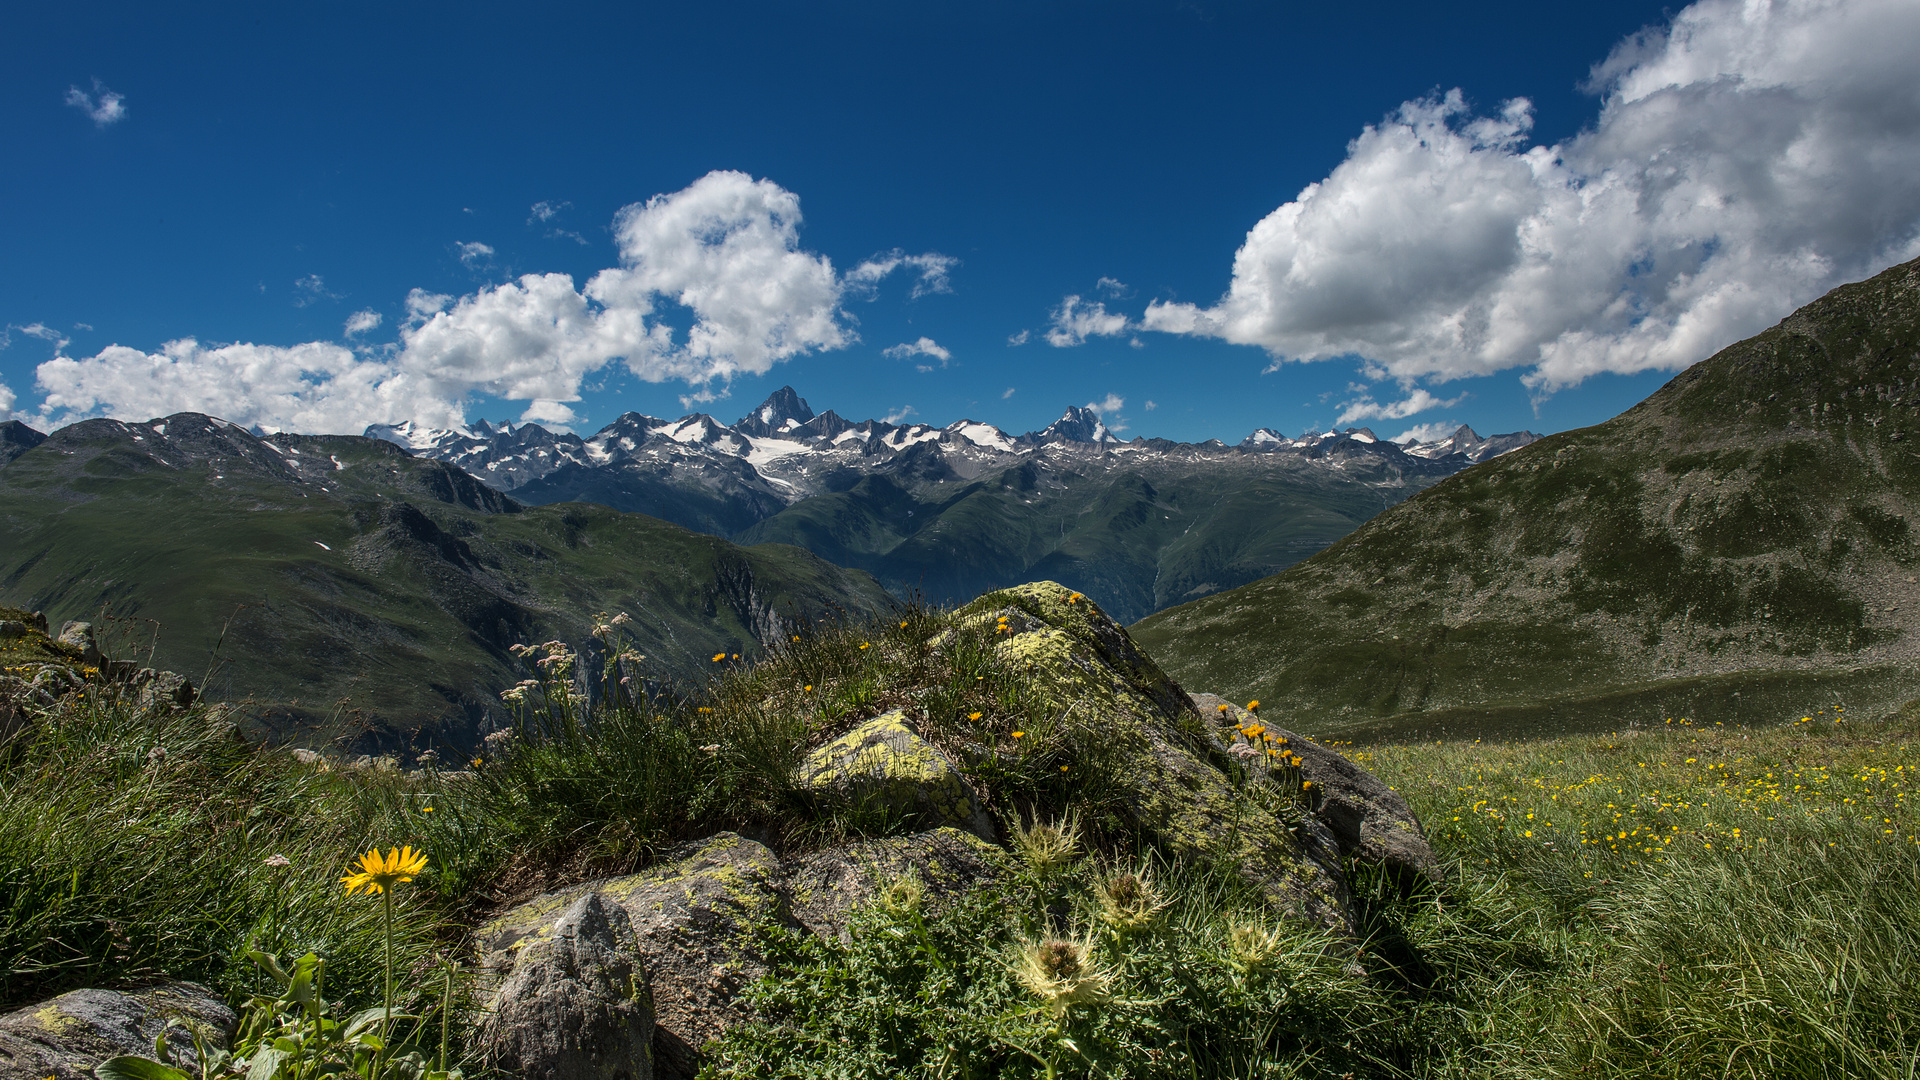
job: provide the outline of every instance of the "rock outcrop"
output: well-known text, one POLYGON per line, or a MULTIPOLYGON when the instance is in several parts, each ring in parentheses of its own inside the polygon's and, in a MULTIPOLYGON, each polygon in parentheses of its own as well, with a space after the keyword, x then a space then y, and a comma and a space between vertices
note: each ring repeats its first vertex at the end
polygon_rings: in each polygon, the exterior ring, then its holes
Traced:
POLYGON ((1002 658, 1029 671, 1030 686, 1061 719, 1060 745, 1067 765, 1100 773, 1123 819, 1148 843, 1178 858, 1201 862, 1223 860, 1233 865, 1276 906, 1329 930, 1347 934, 1355 930, 1338 852, 1304 814, 1290 819, 1250 798, 1236 784, 1224 744, 1181 689, 1092 601, 1051 581, 987 594, 959 611, 961 630, 996 634, 1002 658))
MULTIPOLYGON (((210 1046, 227 1047, 237 1021, 233 1011, 203 987, 188 982, 170 982, 129 992, 94 989, 79 990, 0 1016, 0 1080, 91 1080, 93 1066, 108 1058, 127 1054, 152 1055, 157 1040, 172 1022, 185 1028, 197 1028, 210 1046)), ((191 1073, 198 1062, 189 1030, 177 1030, 167 1038, 174 1061, 191 1073)))
POLYGON ((799 768, 799 786, 823 801, 831 801, 896 820, 917 822, 926 827, 957 826, 989 842, 997 842, 997 830, 982 801, 953 762, 920 735, 902 710, 895 709, 865 722, 843 736, 811 752, 799 768))
POLYGON ((477 1048, 484 1061, 505 1075, 550 1080, 652 1080, 653 1014, 649 979, 626 911, 599 892, 590 892, 571 903, 554 923, 520 940, 511 973, 496 995, 495 1006, 486 1015, 478 1031, 477 1048))
MULTIPOLYGON (((1313 784, 1312 814, 1330 831, 1341 856, 1384 868, 1404 890, 1440 881, 1439 864, 1410 805, 1397 791, 1341 754, 1302 735, 1267 725, 1272 732, 1287 739, 1286 746, 1303 760, 1302 776, 1313 784)), ((1257 722, 1253 713, 1214 694, 1198 693, 1191 698, 1200 715, 1215 719, 1225 730, 1257 722)))

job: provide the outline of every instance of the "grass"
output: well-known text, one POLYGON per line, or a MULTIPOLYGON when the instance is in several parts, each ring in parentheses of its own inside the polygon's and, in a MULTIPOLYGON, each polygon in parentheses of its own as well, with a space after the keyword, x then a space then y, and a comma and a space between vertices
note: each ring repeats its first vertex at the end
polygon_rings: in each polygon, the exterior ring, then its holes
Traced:
POLYGON ((717 1045, 712 1075, 1590 1077, 1912 1077, 1920 1075, 1920 738, 1920 707, 1871 721, 1831 708, 1784 725, 1733 728, 1689 723, 1500 743, 1465 738, 1342 747, 1410 799, 1451 875, 1443 888, 1410 895, 1362 868, 1351 877, 1363 939, 1342 943, 1279 921, 1223 867, 1161 863, 1097 826, 1104 793, 1093 731, 1037 708, 984 635, 951 634, 952 613, 911 607, 883 621, 818 623, 755 664, 722 653, 707 684, 668 699, 635 692, 644 669, 606 619, 607 663, 591 706, 564 649, 538 647, 518 729, 455 771, 341 768, 239 743, 214 709, 147 711, 93 692, 42 715, 0 755, 0 1008, 85 985, 116 985, 161 973, 206 981, 234 1000, 266 990, 244 950, 326 956, 332 996, 377 1002, 381 968, 380 907, 339 888, 350 857, 373 846, 424 846, 433 863, 398 904, 402 985, 420 985, 479 915, 532 888, 648 865, 680 840, 748 828, 787 851, 916 826, 809 799, 789 778, 802 753, 887 707, 909 706, 1006 818, 1084 820, 1079 854, 1049 869, 1028 861, 1001 882, 934 913, 904 888, 856 914, 844 939, 772 932, 776 976, 752 991, 763 1018, 717 1045), (1077 943, 1095 990, 1058 1009, 1017 974, 1023 952, 1063 956, 1077 943), (1121 928, 1099 896, 1119 870, 1147 867, 1156 911, 1121 928))

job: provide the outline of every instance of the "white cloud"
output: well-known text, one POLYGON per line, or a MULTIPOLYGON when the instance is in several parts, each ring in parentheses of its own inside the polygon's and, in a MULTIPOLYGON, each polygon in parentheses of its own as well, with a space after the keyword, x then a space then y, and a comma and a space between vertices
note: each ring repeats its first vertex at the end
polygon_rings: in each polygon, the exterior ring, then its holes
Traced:
POLYGON ((1159 407, 1156 402, 1150 399, 1149 399, 1144 402, 1144 409, 1147 411, 1153 411, 1159 407))
POLYGON ((1025 344, 1031 339, 1031 330, 1023 329, 1007 338, 1007 344, 1011 347, 1017 347, 1025 344))
POLYGON ((950 270, 960 262, 957 258, 931 252, 910 256, 897 248, 890 252, 874 256, 856 266, 845 275, 845 285, 850 292, 869 298, 877 295, 877 284, 896 270, 904 268, 918 277, 910 292, 910 299, 918 299, 926 295, 938 293, 951 293, 950 270))
POLYGON ((1425 388, 1416 388, 1403 400, 1381 404, 1366 396, 1343 403, 1343 410, 1335 422, 1336 427, 1370 419, 1401 419, 1435 408, 1450 408, 1465 400, 1465 393, 1449 400, 1438 399, 1425 388))
POLYGON ((1422 443, 1430 443, 1450 438, 1460 425, 1452 421, 1439 421, 1412 426, 1389 441, 1403 445, 1410 441, 1422 443))
POLYGON ((528 224, 533 224, 536 220, 543 223, 549 221, 571 206, 570 201, 562 201, 558 203, 543 200, 531 205, 528 224))
POLYGON ((1127 285, 1109 276, 1101 276, 1096 283, 1096 291, 1104 293, 1112 298, 1123 298, 1129 291, 1127 285))
POLYGON ((1068 295, 1050 314, 1051 328, 1044 334, 1048 343, 1056 347, 1069 347, 1081 345, 1089 336, 1115 336, 1129 332, 1131 325, 1126 315, 1107 312, 1103 302, 1086 304, 1079 295, 1068 295))
POLYGON ((1124 398, 1110 392, 1105 398, 1098 402, 1088 402, 1084 407, 1103 416, 1112 413, 1117 413, 1124 405, 1124 398))
POLYGON ((181 411, 205 412, 245 426, 279 430, 357 434, 370 422, 413 418, 435 427, 454 426, 464 420, 457 406, 443 395, 431 392, 416 375, 385 362, 361 359, 344 346, 315 342, 285 348, 242 343, 205 348, 192 338, 167 343, 155 354, 114 344, 86 360, 59 356, 38 366, 35 382, 46 395, 40 409, 42 423, 58 425, 92 414, 140 420, 181 411))
POLYGON ((1345 162, 1256 225, 1236 255, 1229 292, 1214 307, 1155 302, 1145 312, 1146 327, 1262 346, 1281 359, 1308 360, 1359 354, 1400 378, 1454 378, 1524 366, 1528 385, 1548 393, 1599 373, 1681 368, 1769 324, 1832 286, 1920 254, 1920 82, 1912 77, 1912 58, 1920 48, 1920 7, 1907 0, 1703 0, 1616 48, 1593 72, 1603 102, 1594 127, 1554 146, 1527 146, 1532 106, 1516 98, 1491 116, 1473 116, 1458 92, 1410 103, 1351 142, 1345 162))
MULTIPOLYGON (((914 342, 895 345, 882 350, 884 356, 894 359, 907 359, 917 356, 924 356, 938 361, 938 367, 947 367, 951 358, 951 351, 923 335, 914 342)), ((916 366, 920 372, 927 372, 935 369, 933 364, 921 364, 916 366)))
POLYGON ((496 251, 493 247, 482 242, 459 242, 454 246, 459 260, 470 269, 479 268, 490 262, 496 251))
POLYGON ((899 424, 917 413, 916 409, 909 404, 887 413, 883 419, 884 424, 899 424))
POLYGON ((1004 400, 1010 399, 1016 393, 1016 388, 1012 387, 1008 387, 1001 395, 1001 399, 1004 400))
POLYGON ((342 294, 337 294, 328 290, 321 275, 310 274, 294 282, 294 306, 303 308, 325 300, 337 300, 342 298, 342 294))
MULTIPOLYGON (((626 207, 615 221, 621 266, 599 272, 579 290, 567 274, 531 274, 459 298, 413 289, 396 346, 361 358, 342 346, 314 342, 287 348, 246 343, 204 348, 191 339, 170 343, 154 354, 115 345, 90 358, 57 357, 38 368, 38 384, 46 395, 41 414, 66 422, 97 414, 142 419, 185 409, 204 411, 247 425, 302 431, 358 431, 369 423, 413 419, 439 428, 461 422, 465 401, 480 394, 531 402, 528 415, 559 423, 564 404, 578 400, 585 377, 617 360, 647 382, 678 380, 694 385, 690 400, 713 401, 735 374, 761 374, 792 356, 844 347, 857 340, 840 305, 845 285, 826 258, 798 248, 799 199, 776 184, 734 172, 713 172, 683 190, 626 207)), ((316 276, 312 293, 328 295, 316 276)))
POLYGON ((17 418, 12 409, 17 399, 15 393, 4 382, 0 382, 0 420, 17 418))
POLYGON ((356 336, 370 331, 380 326, 383 320, 382 314, 367 308, 352 314, 346 321, 344 325, 344 335, 349 336, 356 336))
POLYGON ((124 95, 108 89, 97 78, 92 81, 92 93, 85 91, 71 85, 64 99, 67 105, 81 109, 100 127, 105 127, 124 119, 127 113, 124 95))
POLYGON ((62 350, 70 343, 70 339, 39 321, 30 324, 20 325, 10 324, 0 331, 0 349, 8 346, 11 332, 15 331, 40 340, 52 343, 55 352, 62 350))

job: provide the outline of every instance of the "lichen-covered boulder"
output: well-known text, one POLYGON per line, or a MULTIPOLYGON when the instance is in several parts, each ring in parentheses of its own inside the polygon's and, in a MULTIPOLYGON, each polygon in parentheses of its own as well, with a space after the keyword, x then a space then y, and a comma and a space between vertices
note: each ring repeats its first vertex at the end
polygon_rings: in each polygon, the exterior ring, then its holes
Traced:
POLYGON ((491 980, 503 979, 514 967, 517 954, 532 945, 567 909, 592 892, 619 906, 629 918, 636 949, 649 981, 655 1018, 653 1057, 655 1077, 690 1078, 699 1070, 701 1046, 752 1014, 738 994, 768 970, 756 940, 770 924, 794 925, 782 884, 781 861, 765 846, 732 833, 722 833, 679 850, 672 860, 636 875, 599 880, 537 898, 483 925, 475 934, 482 972, 491 980))
MULTIPOLYGON (((189 982, 168 982, 134 991, 122 992, 85 988, 0 1016, 0 1080, 91 1080, 91 1068, 105 1059, 126 1054, 153 1055, 156 1040, 173 1020, 189 1028, 197 1027, 210 1045, 225 1049, 236 1025, 235 1013, 203 987, 189 982)), ((183 1029, 167 1037, 175 1063, 195 1074, 197 1061, 191 1035, 183 1029)))
POLYGON ((962 896, 1009 876, 1013 869, 1008 853, 970 833, 947 826, 929 832, 862 841, 806 855, 787 862, 786 885, 794 918, 817 935, 843 937, 850 911, 875 900, 887 887, 908 877, 917 880, 925 913, 936 916, 962 896))
POLYGON ((1030 688, 1059 719, 1054 752, 1084 759, 1079 765, 1103 775, 1117 813, 1131 827, 1174 855, 1199 861, 1224 860, 1233 865, 1274 904, 1326 929, 1350 933, 1354 928, 1347 887, 1331 845, 1315 841, 1318 830, 1304 813, 1292 819, 1267 810, 1236 786, 1223 743, 1180 688, 1091 600, 1054 582, 1039 582, 983 595, 960 611, 961 631, 994 635, 1001 658, 1026 671, 1030 688))
POLYGON ((903 711, 896 709, 865 721, 845 735, 810 752, 799 767, 797 779, 802 789, 819 796, 844 800, 856 806, 930 826, 958 826, 992 843, 998 839, 994 824, 983 803, 957 766, 916 731, 903 711))
POLYGON ((599 893, 589 893, 570 904, 552 925, 520 940, 510 973, 491 996, 477 1033, 476 1048, 489 1066, 505 1075, 536 1080, 653 1080, 652 1047, 654 1024, 649 978, 639 955, 629 917, 621 907, 599 893))
MULTIPOLYGON (((1330 830, 1341 855, 1363 863, 1381 866, 1403 889, 1440 881, 1439 864, 1410 805, 1396 790, 1340 753, 1306 737, 1268 724, 1269 730, 1287 740, 1286 746, 1302 759, 1301 776, 1313 784, 1312 814, 1330 830)), ((1202 692, 1191 696, 1196 709, 1226 729, 1256 723, 1254 713, 1215 695, 1202 692)))

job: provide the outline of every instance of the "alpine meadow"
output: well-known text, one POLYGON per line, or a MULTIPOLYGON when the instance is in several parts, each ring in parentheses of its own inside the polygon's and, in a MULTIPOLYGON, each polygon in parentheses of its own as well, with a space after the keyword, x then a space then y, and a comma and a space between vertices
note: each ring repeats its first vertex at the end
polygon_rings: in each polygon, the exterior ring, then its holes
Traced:
POLYGON ((1698 0, 1688 5, 1234 5, 1205 0, 971 6, 587 4, 153 10, 114 1, 0 18, 0 640, 0 1080, 1920 1080, 1920 284, 1920 7, 1907 0, 1698 0))

